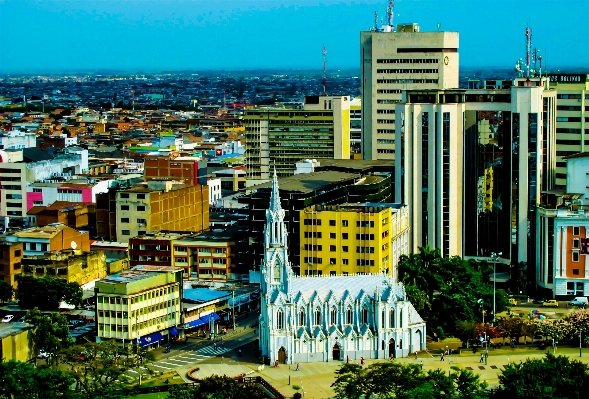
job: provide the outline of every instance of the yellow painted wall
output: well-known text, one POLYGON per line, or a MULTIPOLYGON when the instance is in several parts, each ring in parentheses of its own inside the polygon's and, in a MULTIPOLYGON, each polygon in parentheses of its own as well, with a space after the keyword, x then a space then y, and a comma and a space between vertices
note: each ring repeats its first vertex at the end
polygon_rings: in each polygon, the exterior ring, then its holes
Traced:
POLYGON ((32 337, 32 329, 23 329, 22 331, 16 334, 5 337, 1 339, 1 351, 0 356, 3 361, 7 361, 12 360, 25 362, 31 359, 35 356, 34 349, 34 343, 32 337))

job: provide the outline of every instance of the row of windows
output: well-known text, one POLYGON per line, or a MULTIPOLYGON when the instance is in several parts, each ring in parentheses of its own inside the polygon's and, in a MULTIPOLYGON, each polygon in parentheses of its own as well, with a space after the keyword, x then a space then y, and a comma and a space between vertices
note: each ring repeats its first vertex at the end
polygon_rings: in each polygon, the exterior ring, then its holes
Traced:
POLYGON ((214 269, 212 273, 211 270, 212 269, 203 269, 199 268, 199 273, 202 274, 209 274, 222 275, 226 275, 226 270, 224 269, 214 269))
MULTIPOLYGON (((146 224, 146 219, 140 218, 138 220, 137 218, 137 223, 142 224, 146 224)), ((121 222, 124 223, 129 223, 130 221, 130 219, 128 218, 121 218, 121 222)))
MULTIPOLYGON (((356 227, 367 227, 374 228, 375 226, 375 222, 373 221, 356 221, 356 227)), ((315 225, 320 226, 321 224, 321 219, 305 219, 304 221, 304 225, 315 225)), ((349 221, 345 219, 341 221, 343 227, 348 227, 349 225, 349 221)), ((337 225, 337 221, 332 219, 333 220, 329 220, 329 226, 335 226, 337 225)))
POLYGON ((395 129, 377 129, 377 134, 393 134, 395 133, 395 129))
POLYGON ((395 114, 395 110, 387 109, 377 109, 377 114, 395 114))
POLYGON ((377 94, 398 94, 402 92, 402 90, 396 89, 377 89, 377 94))
POLYGON ((377 73, 392 73, 396 74, 401 73, 438 73, 438 69, 377 69, 377 73))
MULTIPOLYGON (((146 210, 146 206, 142 205, 138 205, 137 207, 136 205, 136 211, 144 211, 146 210)), ((121 210, 130 210, 130 206, 128 205, 121 205, 121 210)))
POLYGON ((0 173, 21 173, 21 171, 20 169, 10 168, 0 168, 0 173))
MULTIPOLYGON (((171 246, 163 244, 159 245, 151 244, 131 244, 131 248, 135 250, 139 250, 160 251, 169 251, 171 246)), ((181 247, 177 247, 175 248, 179 248, 181 247)))
MULTIPOLYGON (((156 298, 179 291, 179 286, 170 286, 166 287, 141 294, 137 296, 130 298, 130 303, 133 304, 156 298)), ((97 303, 112 304, 128 304, 128 298, 119 296, 97 296, 97 303)))
MULTIPOLYGON (((313 325, 321 326, 324 324, 322 308, 318 307, 314 309, 312 321, 313 325)), ((342 316, 343 316, 342 324, 354 324, 354 313, 351 306, 348 306, 342 316)), ((364 305, 360 311, 359 317, 358 321, 362 324, 368 324, 370 321, 369 315, 370 315, 368 306, 364 305)), ((285 329, 285 318, 283 310, 279 308, 276 314, 276 329, 285 329)), ((307 314, 306 309, 300 309, 298 314, 297 325, 302 327, 308 325, 307 314)), ((337 325, 339 313, 337 307, 331 307, 329 314, 329 321, 330 325, 337 325)), ((396 328, 396 317, 394 309, 390 309, 389 312, 388 328, 396 328)), ((385 327, 386 325, 385 313, 384 309, 381 313, 381 326, 385 327)), ((403 314, 402 310, 399 310, 399 317, 402 326, 403 314)))
POLYGON ((574 106, 562 105, 558 105, 557 108, 557 110, 570 111, 581 111, 583 107, 579 106, 574 106))
POLYGON ((556 131, 558 133, 566 133, 581 134, 581 129, 573 128, 557 128, 556 131))
POLYGON ((377 79, 377 83, 382 84, 438 84, 438 79, 377 79))
POLYGON ((439 63, 439 59, 377 59, 377 63, 379 64, 400 63, 439 63))
MULTIPOLYGON (((131 326, 132 331, 135 331, 137 325, 140 331, 141 330, 151 326, 155 326, 163 323, 167 320, 176 320, 175 312, 173 312, 164 316, 154 318, 143 322, 137 323, 133 323, 131 326)), ((109 324, 99 323, 98 327, 100 331, 109 332, 128 332, 128 326, 126 325, 109 324)))
POLYGON ((395 152, 395 150, 387 149, 377 149, 377 153, 382 154, 394 154, 395 152))
POLYGON ((557 99, 581 99, 583 95, 579 94, 557 94, 557 99))
POLYGON ((82 190, 72 189, 58 189, 57 192, 59 194, 82 194, 82 190))
POLYGON ((400 100, 384 99, 377 99, 377 104, 395 104, 400 102, 400 100))
POLYGON ((377 123, 380 124, 394 124, 395 122, 395 120, 393 119, 377 119, 377 123))
POLYGON ((394 144, 395 141, 394 140, 386 139, 377 139, 377 144, 394 144))
POLYGON ((581 117, 557 117, 556 120, 558 122, 581 122, 581 117))
MULTIPOLYGON (((130 198, 130 194, 128 193, 119 193, 120 197, 120 198, 124 198, 126 199, 130 198)), ((136 194, 136 198, 139 199, 144 199, 146 198, 146 194, 142 193, 138 193, 140 194, 136 194)))

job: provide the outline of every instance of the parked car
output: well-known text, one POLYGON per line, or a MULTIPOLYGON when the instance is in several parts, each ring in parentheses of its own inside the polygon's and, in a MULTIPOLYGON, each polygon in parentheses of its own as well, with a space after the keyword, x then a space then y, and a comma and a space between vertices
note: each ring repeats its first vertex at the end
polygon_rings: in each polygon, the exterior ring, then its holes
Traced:
POLYGON ((552 299, 550 300, 548 300, 544 301, 542 305, 545 307, 558 307, 558 302, 556 300, 552 299))
POLYGON ((509 305, 514 306, 518 305, 517 304, 517 300, 514 298, 509 298, 508 301, 509 305))
POLYGON ((588 305, 588 301, 587 297, 575 297, 574 299, 569 302, 569 306, 578 306, 585 307, 588 305))
POLYGON ((2 323, 9 323, 14 317, 14 315, 7 315, 2 319, 2 323))
POLYGON ((18 323, 26 323, 26 319, 24 316, 20 318, 15 322, 18 323))
POLYGON ((80 320, 72 320, 68 322, 69 329, 70 328, 74 328, 78 326, 80 326, 84 324, 84 321, 80 320))
POLYGON ((42 359, 47 359, 50 357, 54 356, 52 353, 46 352, 44 348, 41 348, 38 356, 37 357, 37 358, 42 359))
POLYGON ((538 304, 542 304, 547 300, 544 298, 535 298, 533 301, 533 303, 538 304))

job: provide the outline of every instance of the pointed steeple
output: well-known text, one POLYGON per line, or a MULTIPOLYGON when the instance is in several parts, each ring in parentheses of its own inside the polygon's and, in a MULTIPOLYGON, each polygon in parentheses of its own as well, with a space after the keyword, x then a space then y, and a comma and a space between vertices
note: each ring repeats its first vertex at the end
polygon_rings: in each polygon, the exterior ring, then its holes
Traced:
POLYGON ((278 182, 277 177, 276 170, 274 167, 274 171, 272 185, 272 190, 270 199, 270 203, 269 210, 272 211, 278 211, 282 209, 281 206, 280 199, 278 182))

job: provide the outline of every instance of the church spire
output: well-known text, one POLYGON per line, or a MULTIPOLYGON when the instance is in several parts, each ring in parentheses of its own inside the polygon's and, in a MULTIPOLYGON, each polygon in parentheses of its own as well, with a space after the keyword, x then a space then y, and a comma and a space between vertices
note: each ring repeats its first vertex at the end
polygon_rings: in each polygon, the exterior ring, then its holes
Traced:
POLYGON ((270 205, 269 210, 274 212, 278 211, 282 209, 281 207, 279 191, 276 169, 274 167, 274 171, 272 185, 272 190, 270 200, 270 205))

